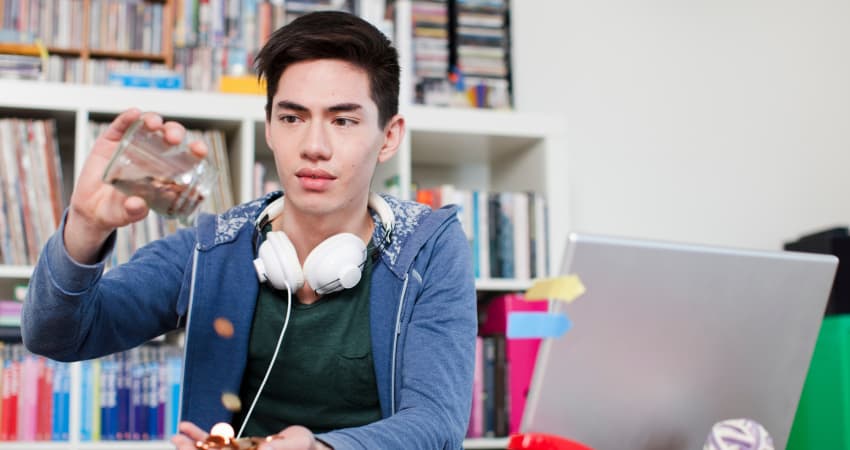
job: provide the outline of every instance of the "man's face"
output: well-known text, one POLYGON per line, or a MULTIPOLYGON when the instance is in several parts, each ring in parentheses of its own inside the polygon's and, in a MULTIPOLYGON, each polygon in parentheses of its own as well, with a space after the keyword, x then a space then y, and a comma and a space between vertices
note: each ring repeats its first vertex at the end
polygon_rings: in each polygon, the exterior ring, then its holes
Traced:
POLYGON ((386 127, 379 127, 377 106, 371 98, 368 76, 364 70, 341 60, 315 60, 290 65, 282 74, 271 105, 271 115, 266 127, 266 139, 273 152, 281 184, 292 206, 308 214, 324 215, 356 207, 364 203, 376 164, 391 158, 398 145, 401 120, 394 117, 386 127))

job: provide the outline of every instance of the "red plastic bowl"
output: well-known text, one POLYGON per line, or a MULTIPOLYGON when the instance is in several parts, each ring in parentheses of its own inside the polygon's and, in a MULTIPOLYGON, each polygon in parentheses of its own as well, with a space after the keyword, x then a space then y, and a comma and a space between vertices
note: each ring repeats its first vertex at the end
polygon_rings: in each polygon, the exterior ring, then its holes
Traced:
POLYGON ((592 448, 578 442, 554 435, 541 433, 526 433, 512 435, 509 439, 507 450, 593 450, 592 448))

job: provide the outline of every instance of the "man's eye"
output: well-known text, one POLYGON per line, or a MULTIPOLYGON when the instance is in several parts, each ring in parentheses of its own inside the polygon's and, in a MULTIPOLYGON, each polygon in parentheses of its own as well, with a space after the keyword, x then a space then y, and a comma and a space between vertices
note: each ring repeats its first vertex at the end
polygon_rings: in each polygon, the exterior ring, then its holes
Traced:
POLYGON ((357 121, 354 120, 349 118, 345 118, 339 117, 341 118, 335 118, 333 123, 338 126, 343 127, 347 127, 352 126, 357 124, 357 121))
POLYGON ((298 117, 293 115, 285 115, 280 117, 280 121, 291 124, 298 122, 298 117))

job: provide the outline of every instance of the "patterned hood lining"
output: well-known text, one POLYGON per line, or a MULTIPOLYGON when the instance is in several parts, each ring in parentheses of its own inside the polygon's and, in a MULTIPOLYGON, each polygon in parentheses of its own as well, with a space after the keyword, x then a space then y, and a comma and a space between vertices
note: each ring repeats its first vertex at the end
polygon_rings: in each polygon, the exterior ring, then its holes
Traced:
MULTIPOLYGON (((390 265, 395 265, 407 238, 413 233, 417 226, 431 210, 428 206, 410 201, 403 201, 385 194, 380 194, 393 211, 395 218, 394 227, 389 245, 383 247, 382 252, 390 265)), ((243 228, 247 226, 252 227, 257 217, 268 204, 280 196, 282 192, 278 191, 264 196, 258 199, 237 206, 215 217, 215 229, 213 246, 232 241, 243 228)), ((384 238, 384 225, 375 211, 370 211, 376 226, 373 232, 373 240, 378 243, 384 238)))

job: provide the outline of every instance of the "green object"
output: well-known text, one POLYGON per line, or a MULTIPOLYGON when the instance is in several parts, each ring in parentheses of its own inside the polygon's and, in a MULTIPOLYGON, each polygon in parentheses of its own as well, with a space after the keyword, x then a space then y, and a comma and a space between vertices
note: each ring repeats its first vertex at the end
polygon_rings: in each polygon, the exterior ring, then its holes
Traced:
POLYGON ((850 449, 850 315, 832 315, 824 318, 788 441, 787 450, 827 449, 832 450, 850 449))

